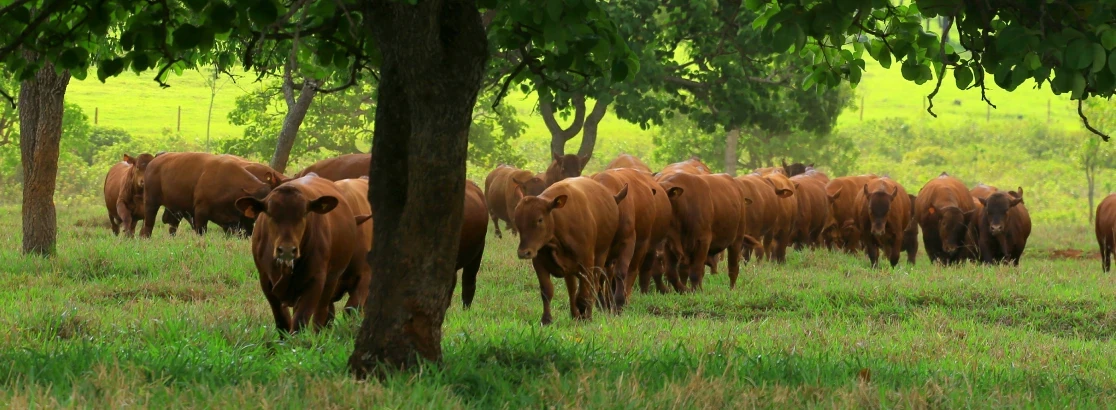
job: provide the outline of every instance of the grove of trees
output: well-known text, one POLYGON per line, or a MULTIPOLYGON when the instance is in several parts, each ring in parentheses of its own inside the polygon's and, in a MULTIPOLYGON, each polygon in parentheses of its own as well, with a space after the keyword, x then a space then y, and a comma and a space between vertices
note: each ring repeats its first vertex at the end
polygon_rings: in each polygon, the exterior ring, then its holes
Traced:
MULTIPOLYGON (((722 144, 685 143, 687 126, 725 134, 723 169, 733 170, 747 146, 745 166, 764 164, 787 152, 787 140, 806 141, 831 129, 836 115, 849 101, 845 85, 859 83, 868 57, 887 67, 898 63, 906 80, 923 83, 951 78, 960 88, 998 86, 1012 91, 1029 78, 1057 94, 1069 93, 1075 100, 1110 97, 1116 87, 1115 5, 1099 1, 914 0, 900 6, 886 0, 746 0, 740 3, 705 0, 618 1, 552 0, 533 2, 494 0, 13 0, 0 7, 0 66, 20 86, 4 85, 4 95, 17 105, 23 184, 23 247, 26 254, 54 254, 56 226, 54 201, 67 84, 94 74, 103 82, 126 71, 153 72, 159 85, 173 86, 173 74, 207 66, 226 72, 237 64, 261 76, 266 88, 246 99, 234 119, 249 125, 249 136, 224 148, 258 152, 276 137, 272 164, 283 170, 292 152, 333 147, 344 150, 368 135, 367 123, 372 120, 369 198, 377 218, 371 262, 376 275, 349 366, 358 378, 442 358, 441 326, 452 292, 469 143, 495 147, 515 135, 516 123, 502 120, 499 102, 512 86, 537 96, 553 137, 552 151, 564 152, 566 140, 581 132, 583 156, 591 155, 598 121, 606 110, 644 126, 670 124, 681 132, 661 136, 666 155, 675 155, 722 144), (924 30, 923 20, 943 16, 952 42, 924 30), (352 127, 344 136, 319 132, 318 127, 352 127), (268 113, 276 105, 288 107, 282 121, 268 113), (344 103, 361 108, 359 114, 333 110, 344 103), (303 125, 303 116, 313 112, 315 120, 303 125)), ((485 160, 494 162, 515 156, 509 152, 485 160)))

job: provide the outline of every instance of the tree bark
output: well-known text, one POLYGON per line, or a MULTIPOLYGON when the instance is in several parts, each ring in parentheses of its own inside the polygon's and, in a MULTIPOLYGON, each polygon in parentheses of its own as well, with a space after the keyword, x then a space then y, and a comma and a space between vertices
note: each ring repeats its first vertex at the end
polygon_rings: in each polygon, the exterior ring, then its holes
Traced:
POLYGON ((1094 220, 1095 206, 1094 208, 1095 182, 1095 170, 1090 166, 1086 164, 1086 173, 1088 189, 1088 209, 1089 221, 1091 224, 1094 220))
POLYGON ((392 0, 373 0, 367 3, 368 28, 381 48, 382 59, 369 185, 369 200, 376 218, 374 245, 369 257, 374 272, 370 296, 348 366, 357 378, 386 374, 389 370, 411 368, 422 360, 441 361, 442 324, 456 280, 455 264, 463 210, 468 132, 488 53, 486 36, 475 0, 423 0, 414 5, 392 0))
POLYGON ((582 141, 577 155, 582 158, 583 164, 588 162, 591 158, 594 150, 597 137, 597 133, 599 124, 602 120, 606 113, 609 103, 600 101, 594 103, 594 108, 586 118, 583 126, 582 141))
POLYGON ((290 71, 292 69, 288 64, 284 78, 283 91, 288 106, 288 110, 279 134, 275 151, 270 162, 270 167, 280 173, 284 173, 300 127, 304 120, 317 92, 317 82, 309 79, 305 80, 297 99, 293 98, 293 90, 294 86, 290 71))
POLYGON ((578 94, 573 97, 571 102, 575 110, 573 121, 569 127, 563 129, 557 122, 553 105, 549 102, 540 100, 539 105, 539 109, 545 124, 551 134, 551 151, 553 156, 563 156, 565 143, 580 133, 585 123, 585 103, 583 95, 578 94))
POLYGON ((726 135, 724 158, 724 167, 725 173, 735 176, 737 171, 738 151, 738 144, 740 133, 740 128, 732 128, 726 135))
MULTIPOLYGON (((24 177, 22 208, 23 252, 28 254, 53 255, 56 248, 56 213, 53 197, 55 193, 64 106, 63 101, 70 77, 69 73, 57 74, 52 63, 46 61, 33 78, 22 83, 19 97, 20 137, 21 160, 24 177)), ((39 57, 31 52, 24 52, 25 58, 31 62, 39 57)))

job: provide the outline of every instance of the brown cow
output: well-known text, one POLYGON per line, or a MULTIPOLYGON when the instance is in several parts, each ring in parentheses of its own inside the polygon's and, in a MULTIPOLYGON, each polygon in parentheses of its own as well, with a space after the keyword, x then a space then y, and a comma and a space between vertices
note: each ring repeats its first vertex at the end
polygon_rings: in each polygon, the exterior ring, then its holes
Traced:
POLYGON ((359 283, 367 284, 371 273, 367 262, 368 242, 358 228, 352 208, 335 185, 328 180, 309 175, 283 183, 261 200, 251 195, 235 200, 236 206, 247 218, 255 218, 259 227, 252 233, 252 251, 262 290, 270 305, 280 334, 296 333, 313 321, 315 330, 327 325, 334 316, 333 302, 340 300, 347 292, 350 296, 346 304, 346 310, 357 310, 361 308, 369 290, 367 286, 352 286, 359 283), (289 307, 294 309, 294 319, 292 323, 289 307))
POLYGON ((669 235, 666 270, 677 291, 684 291, 687 278, 693 291, 702 290, 705 262, 709 257, 727 249, 730 288, 734 288, 739 271, 739 262, 743 246, 756 246, 756 240, 745 233, 745 206, 751 203, 751 199, 744 197, 743 190, 732 177, 726 174, 704 175, 695 175, 680 172, 668 175, 660 175, 658 181, 670 199, 674 218, 669 235), (675 272, 684 273, 679 281, 675 272))
POLYGON ((692 156, 692 157, 684 161, 667 165, 665 168, 658 173, 654 175, 656 178, 680 172, 695 175, 703 175, 712 174, 711 169, 696 156, 692 156))
POLYGON ((795 233, 792 239, 796 249, 800 249, 805 246, 815 248, 821 244, 821 235, 829 216, 829 209, 826 193, 826 182, 814 175, 808 175, 804 173, 790 178, 795 187, 795 197, 798 203, 798 216, 795 233))
POLYGON ((246 193, 258 199, 263 199, 271 189, 271 185, 259 180, 244 168, 242 162, 236 159, 204 153, 168 153, 157 156, 150 162, 145 172, 144 203, 144 226, 140 237, 150 237, 155 222, 154 218, 160 207, 165 207, 164 220, 169 212, 177 216, 192 217, 191 223, 198 234, 204 234, 207 230, 207 224, 211 221, 222 227, 228 233, 239 229, 250 234, 254 222, 253 218, 246 218, 234 205, 235 201, 246 193))
POLYGON ((910 201, 911 209, 910 213, 911 217, 911 221, 908 225, 907 229, 904 233, 903 251, 907 253, 908 260, 908 264, 913 265, 915 264, 918 250, 918 239, 919 227, 918 222, 915 218, 915 205, 917 200, 917 196, 908 194, 910 201))
POLYGON ((582 157, 574 154, 558 155, 556 153, 552 155, 553 161, 545 172, 545 183, 547 187, 557 182, 567 178, 572 178, 580 176, 590 157, 582 157))
MULTIPOLYGON (((649 174, 635 169, 622 168, 605 170, 590 178, 599 182, 611 192, 619 192, 627 187, 627 198, 618 204, 619 218, 617 233, 618 242, 623 248, 614 268, 617 282, 613 285, 615 302, 618 308, 623 308, 633 289, 637 276, 640 280, 642 290, 647 293, 650 283, 651 271, 655 264, 656 254, 663 249, 672 218, 671 205, 666 193, 649 174)), ((665 286, 660 286, 660 290, 665 292, 665 286)))
MULTIPOLYGON (((242 167, 258 179, 268 184, 273 188, 281 184, 289 178, 278 172, 266 165, 239 157, 234 155, 226 154, 218 155, 219 158, 230 158, 240 161, 242 167)), ((359 176, 355 176, 351 178, 359 178, 359 176)))
POLYGON ((1116 194, 1109 194, 1098 204, 1095 215, 1095 233, 1101 255, 1102 271, 1107 273, 1111 268, 1113 255, 1116 254, 1116 194))
POLYGON ((781 263, 786 263, 786 249, 791 243, 798 221, 798 200, 792 197, 796 194, 794 183, 781 173, 776 172, 762 176, 764 181, 778 198, 778 213, 771 221, 777 221, 771 235, 764 238, 764 247, 768 259, 781 263))
POLYGON ((828 221, 823 231, 823 236, 831 247, 839 247, 848 253, 853 253, 860 249, 860 233, 857 221, 859 213, 856 207, 856 199, 865 185, 878 176, 871 174, 866 175, 839 177, 828 182, 826 186, 827 201, 830 209, 828 221))
MULTIPOLYGON (((342 179, 333 183, 341 196, 349 206, 351 211, 355 216, 359 234, 366 239, 367 249, 371 250, 373 230, 373 223, 371 219, 371 208, 368 198, 368 176, 357 178, 342 179)), ((369 291, 371 275, 348 275, 340 278, 338 284, 339 292, 348 293, 350 299, 354 304, 356 310, 362 311, 369 291)), ((305 175, 317 177, 316 173, 310 172, 305 175)))
POLYGON ((953 264, 975 257, 976 253, 965 244, 970 234, 970 222, 975 212, 974 200, 962 181, 943 173, 930 181, 918 192, 915 208, 915 218, 921 228, 924 246, 931 262, 938 262, 944 264, 953 264))
POLYGON ((813 168, 814 164, 812 163, 808 165, 800 162, 787 165, 785 158, 782 162, 782 168, 786 176, 791 177, 803 174, 809 169, 813 168))
POLYGON ((751 174, 759 176, 765 176, 771 174, 776 174, 787 175, 785 169, 781 167, 764 167, 762 168, 757 168, 752 171, 751 174))
POLYGON ((551 276, 565 279, 570 301, 571 314, 574 319, 591 320, 594 290, 600 283, 600 273, 606 272, 605 268, 619 250, 614 244, 619 223, 619 209, 617 205, 623 199, 623 195, 615 195, 603 185, 589 178, 577 177, 560 181, 551 186, 538 196, 524 196, 514 209, 514 221, 520 233, 520 242, 517 253, 519 259, 531 259, 539 281, 544 308, 541 322, 545 325, 552 322, 550 306, 554 291, 551 276))
POLYGON ((982 206, 979 216, 975 218, 978 229, 978 244, 982 261, 987 264, 1012 262, 1017 267, 1031 230, 1031 221, 1028 213, 1023 203, 1023 191, 1021 187, 1017 191, 1007 192, 1000 191, 992 187, 994 191, 986 197, 977 197, 982 206))
MULTIPOLYGON (((780 199, 774 192, 764 179, 754 174, 750 174, 735 178, 745 198, 749 198, 752 202, 747 208, 744 216, 746 221, 745 226, 745 234, 757 240, 765 240, 773 235, 777 227, 785 223, 780 207, 780 199)), ((749 262, 752 254, 757 247, 744 246, 742 257, 745 262, 749 262)), ((763 255, 762 246, 760 252, 756 255, 763 255)))
POLYGON ((817 169, 811 164, 805 168, 805 171, 801 174, 795 176, 803 176, 811 178, 818 180, 824 184, 826 184, 830 181, 829 176, 817 169))
POLYGON ((609 169, 630 168, 649 173, 650 174, 652 172, 649 166, 647 165, 637 157, 627 154, 620 154, 619 156, 608 164, 604 169, 609 169))
POLYGON ((122 161, 113 165, 110 169, 104 182, 104 191, 106 206, 114 235, 118 235, 122 225, 127 237, 133 237, 135 228, 135 221, 143 219, 144 208, 143 203, 144 171, 154 156, 145 153, 133 158, 125 154, 122 161))
POLYGON ((855 200, 858 211, 858 223, 861 234, 861 241, 864 245, 872 267, 878 267, 880 248, 884 250, 892 267, 898 265, 904 246, 904 238, 912 219, 910 214, 912 209, 909 196, 901 185, 887 177, 870 180, 862 189, 855 200))
POLYGON ((336 181, 344 179, 353 179, 369 175, 371 164, 371 154, 357 153, 359 154, 347 154, 332 158, 325 159, 317 162, 309 166, 295 175, 294 178, 298 178, 306 175, 312 172, 318 175, 318 177, 332 181, 336 181))
POLYGON ((512 218, 515 206, 524 195, 539 195, 545 188, 544 180, 528 171, 519 169, 509 165, 500 165, 488 174, 485 181, 484 194, 487 205, 487 209, 491 218, 497 238, 502 238, 502 233, 497 222, 501 220, 505 221, 506 226, 513 234, 517 233, 512 218))

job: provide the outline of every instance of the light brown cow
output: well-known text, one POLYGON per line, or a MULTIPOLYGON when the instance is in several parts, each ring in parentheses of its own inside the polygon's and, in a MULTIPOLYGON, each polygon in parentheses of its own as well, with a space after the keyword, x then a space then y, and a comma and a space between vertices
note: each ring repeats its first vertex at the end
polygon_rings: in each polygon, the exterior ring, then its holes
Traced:
POLYGON ((859 213, 856 207, 856 199, 863 188, 870 180, 877 178, 873 173, 865 175, 840 177, 832 180, 826 185, 826 193, 830 211, 826 226, 823 230, 823 236, 832 247, 840 247, 848 253, 853 253, 861 248, 859 227, 857 221, 859 213))
POLYGON ((666 255, 667 274, 678 291, 685 291, 687 278, 693 291, 702 289, 705 261, 711 256, 724 250, 728 251, 728 270, 730 281, 730 288, 734 288, 739 271, 739 262, 743 246, 756 246, 756 241, 745 233, 745 206, 751 203, 751 199, 745 198, 741 188, 732 177, 726 174, 704 175, 694 175, 682 172, 665 175, 660 174, 657 180, 670 198, 674 217, 669 236, 666 255))
POLYGON ((620 154, 619 156, 608 164, 604 169, 609 169, 630 168, 649 173, 650 174, 652 172, 649 166, 647 165, 637 157, 627 154, 620 154))
POLYGON ((618 283, 613 285, 615 304, 621 309, 632 292, 637 276, 642 283, 644 293, 648 290, 651 271, 654 266, 657 253, 662 251, 672 218, 670 203, 667 195, 649 174, 635 169, 621 168, 606 170, 590 177, 603 185, 611 192, 619 192, 626 188, 627 194, 626 199, 618 204, 619 220, 617 239, 623 248, 614 267, 618 283))
POLYGON ((795 197, 798 203, 798 217, 795 232, 792 240, 797 250, 807 246, 814 248, 821 245, 821 235, 829 216, 829 208, 823 179, 807 173, 798 175, 790 178, 795 187, 795 197))
POLYGON ((494 227, 494 232, 497 238, 502 238, 502 233, 497 222, 502 220, 513 234, 517 233, 512 218, 515 207, 519 200, 525 195, 539 195, 545 188, 545 181, 528 171, 519 169, 509 165, 500 165, 488 174, 485 181, 484 193, 488 211, 494 227))
POLYGON ((344 179, 352 179, 369 175, 371 166, 371 154, 361 153, 356 154, 347 154, 332 158, 325 159, 317 162, 309 166, 295 175, 295 178, 301 177, 313 172, 319 177, 332 181, 336 181, 344 179))
POLYGON ((262 290, 270 305, 280 334, 297 333, 313 321, 315 329, 327 325, 334 316, 333 303, 350 293, 346 310, 357 310, 362 307, 369 291, 368 287, 352 284, 367 284, 371 273, 367 262, 368 242, 355 223, 356 217, 344 196, 331 181, 310 175, 285 182, 261 200, 251 196, 236 199, 236 206, 247 218, 255 218, 259 226, 252 234, 252 251, 262 290), (292 323, 289 307, 294 309, 294 319, 292 323))
POLYGON ((108 211, 110 222, 114 235, 118 235, 122 226, 127 237, 134 236, 135 222, 144 218, 144 211, 143 198, 144 172, 147 166, 154 157, 150 154, 145 153, 135 157, 124 155, 122 161, 115 164, 111 167, 104 182, 104 191, 106 207, 108 211))
POLYGON ((569 294, 571 314, 574 319, 591 319, 595 294, 603 276, 607 276, 605 268, 619 250, 615 244, 616 234, 619 224, 619 209, 617 205, 624 197, 613 193, 599 183, 589 178, 577 177, 560 181, 551 186, 538 196, 524 196, 515 207, 514 221, 520 233, 520 242, 517 253, 519 259, 531 259, 539 281, 544 310, 541 321, 544 325, 552 322, 550 306, 554 291, 551 276, 565 279, 569 294))
POLYGON ((163 217, 170 212, 179 217, 192 217, 191 224, 197 234, 204 234, 210 221, 215 223, 228 233, 235 231, 251 232, 254 220, 246 217, 234 206, 235 201, 247 193, 258 199, 263 199, 271 189, 271 185, 260 180, 245 169, 242 161, 235 158, 223 157, 206 153, 181 152, 160 154, 150 162, 145 172, 144 203, 144 226, 140 237, 150 237, 155 222, 154 218, 160 207, 167 207, 163 217))
POLYGON ((856 206, 858 210, 858 222, 861 239, 872 266, 877 268, 881 249, 885 251, 892 268, 898 264, 904 247, 904 234, 908 229, 908 225, 912 223, 910 197, 902 186, 889 178, 877 178, 869 181, 862 189, 856 199, 856 206))
POLYGON ((694 175, 707 175, 712 173, 709 167, 705 164, 696 156, 692 156, 692 157, 684 161, 667 165, 665 168, 653 176, 657 178, 662 177, 676 173, 686 173, 694 175))
MULTIPOLYGON (((765 241, 773 235, 779 227, 787 224, 781 209, 781 199, 775 193, 767 182, 762 177, 752 174, 736 177, 735 179, 742 189, 744 197, 751 199, 752 203, 746 208, 745 217, 745 233, 755 239, 765 241)), ((743 250, 742 257, 745 262, 750 261, 752 253, 757 248, 745 246, 743 250)), ((757 256, 763 256, 763 250, 760 246, 757 256)))
POLYGON ((775 228, 770 236, 765 238, 764 245, 768 259, 781 263, 786 263, 786 249, 791 243, 798 221, 798 201, 795 197, 795 187, 791 180, 781 173, 773 172, 761 177, 778 198, 778 215, 771 219, 778 221, 775 228))
POLYGON ((966 260, 976 259, 976 251, 966 244, 971 241, 970 223, 975 211, 974 200, 965 185, 959 180, 944 173, 928 182, 918 193, 915 208, 915 218, 922 230, 924 247, 931 261, 949 265, 966 260))

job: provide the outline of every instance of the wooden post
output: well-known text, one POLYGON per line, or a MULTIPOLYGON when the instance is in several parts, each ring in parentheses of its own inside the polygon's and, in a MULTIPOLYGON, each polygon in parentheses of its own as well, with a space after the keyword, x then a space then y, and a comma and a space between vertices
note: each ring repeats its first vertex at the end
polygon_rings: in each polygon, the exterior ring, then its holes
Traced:
POLYGON ((990 120, 991 106, 990 106, 986 104, 986 122, 989 122, 990 120))
POLYGON ((177 127, 177 132, 181 133, 181 106, 178 106, 177 127))
POLYGON ((1048 125, 1051 121, 1051 116, 1052 112, 1051 107, 1051 101, 1048 97, 1047 112, 1047 123, 1048 125))
POLYGON ((95 107, 95 111, 94 124, 97 125, 99 121, 99 107, 95 107))
POLYGON ((862 94, 861 98, 860 111, 860 120, 863 121, 864 112, 865 106, 865 98, 862 94))

